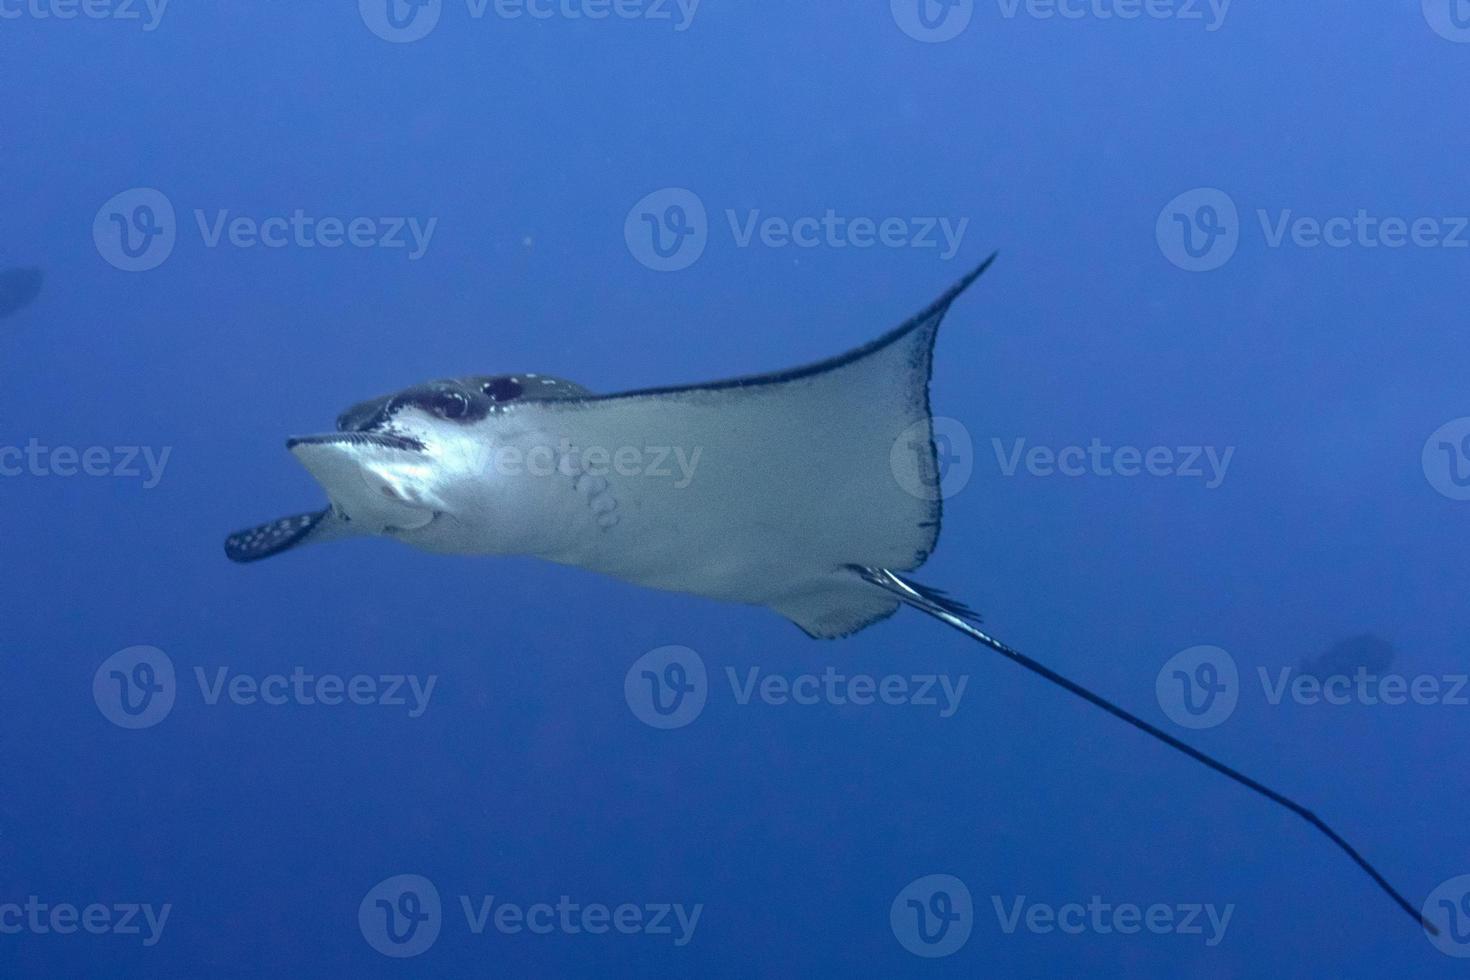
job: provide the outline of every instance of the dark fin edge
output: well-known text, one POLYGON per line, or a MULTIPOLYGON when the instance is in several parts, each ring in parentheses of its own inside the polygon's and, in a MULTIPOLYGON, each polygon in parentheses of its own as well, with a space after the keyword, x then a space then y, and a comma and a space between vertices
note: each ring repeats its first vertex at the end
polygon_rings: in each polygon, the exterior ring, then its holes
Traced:
POLYGON ((875 615, 840 633, 829 633, 825 634, 813 632, 800 623, 785 617, 806 636, 811 639, 822 641, 846 639, 877 623, 887 620, 897 613, 903 604, 899 603, 890 609, 875 615))
POLYGON ((828 359, 788 370, 697 384, 659 387, 559 399, 571 405, 581 402, 596 402, 616 399, 679 394, 689 392, 719 390, 783 383, 818 375, 844 366, 889 346, 920 327, 931 324, 936 325, 956 299, 972 285, 996 260, 999 253, 995 252, 957 282, 925 309, 875 340, 847 352, 828 359))

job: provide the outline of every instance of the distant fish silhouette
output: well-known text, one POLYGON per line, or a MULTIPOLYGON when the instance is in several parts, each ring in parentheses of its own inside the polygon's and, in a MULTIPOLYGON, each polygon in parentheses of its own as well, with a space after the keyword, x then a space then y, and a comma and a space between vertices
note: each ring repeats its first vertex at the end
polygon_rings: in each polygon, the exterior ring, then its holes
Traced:
POLYGON ((8 317, 22 310, 31 304, 39 294, 44 276, 43 272, 37 268, 13 268, 0 271, 0 319, 8 317))
POLYGON ((1389 642, 1371 633, 1364 633, 1339 641, 1316 657, 1303 659, 1298 672, 1324 681, 1331 676, 1354 676, 1360 666, 1369 674, 1380 674, 1389 667, 1395 657, 1395 649, 1389 642))

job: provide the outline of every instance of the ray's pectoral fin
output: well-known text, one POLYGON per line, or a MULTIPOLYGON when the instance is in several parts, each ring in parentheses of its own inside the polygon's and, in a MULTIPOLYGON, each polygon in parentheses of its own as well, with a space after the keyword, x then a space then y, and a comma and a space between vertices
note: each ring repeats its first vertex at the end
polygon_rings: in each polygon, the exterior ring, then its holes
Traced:
POLYGON ((273 556, 305 544, 336 540, 354 534, 350 524, 335 513, 330 507, 321 511, 284 517, 228 535, 223 547, 228 558, 236 563, 249 563, 273 556))

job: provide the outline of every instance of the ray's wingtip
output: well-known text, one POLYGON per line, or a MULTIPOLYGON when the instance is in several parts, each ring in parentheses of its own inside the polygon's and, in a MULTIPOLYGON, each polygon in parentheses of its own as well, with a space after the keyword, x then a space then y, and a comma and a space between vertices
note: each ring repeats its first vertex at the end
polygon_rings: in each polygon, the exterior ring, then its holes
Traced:
POLYGON ((943 312, 980 277, 986 272, 997 259, 1000 253, 997 249, 984 259, 981 263, 955 283, 926 313, 943 312))
POLYGON ((998 249, 993 251, 976 267, 961 280, 957 287, 961 290, 967 287, 985 273, 998 258, 1000 253, 998 249))

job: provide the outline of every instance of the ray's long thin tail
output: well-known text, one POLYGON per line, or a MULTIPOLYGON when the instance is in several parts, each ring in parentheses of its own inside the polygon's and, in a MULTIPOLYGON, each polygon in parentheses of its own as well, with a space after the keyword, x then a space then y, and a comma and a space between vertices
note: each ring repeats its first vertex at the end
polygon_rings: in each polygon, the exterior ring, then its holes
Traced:
POLYGON ((868 581, 885 589, 907 604, 935 618, 1048 681, 1087 701, 1171 747, 1300 816, 1336 844, 1404 911, 1432 935, 1438 936, 1440 930, 1416 909, 1348 842, 1313 812, 1295 801, 1208 755, 1016 650, 980 629, 978 616, 971 610, 941 593, 905 579, 887 569, 853 566, 854 571, 868 581))

